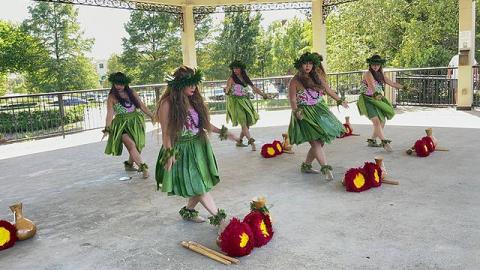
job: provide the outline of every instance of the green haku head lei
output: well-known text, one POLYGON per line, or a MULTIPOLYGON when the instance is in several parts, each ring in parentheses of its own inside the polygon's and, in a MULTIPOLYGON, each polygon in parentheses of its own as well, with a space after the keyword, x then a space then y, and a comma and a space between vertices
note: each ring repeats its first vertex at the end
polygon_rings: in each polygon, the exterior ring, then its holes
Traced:
POLYGON ((113 84, 124 85, 129 85, 132 80, 132 79, 121 72, 117 72, 109 75, 108 80, 110 82, 113 84))
POLYGON ((167 76, 166 81, 169 87, 170 87, 174 90, 181 90, 189 86, 195 85, 195 86, 201 83, 202 79, 202 74, 201 70, 197 69, 194 69, 194 73, 182 78, 176 78, 170 75, 167 76))
POLYGON ((315 66, 318 67, 324 59, 320 55, 308 52, 307 52, 303 54, 298 58, 294 61, 294 66, 296 69, 300 69, 303 63, 304 64, 310 62, 315 66))
POLYGON ((229 66, 229 67, 232 71, 235 68, 239 68, 243 70, 247 69, 246 68, 246 65, 242 62, 238 60, 234 60, 229 66))
POLYGON ((370 65, 375 64, 384 65, 386 62, 386 60, 381 58, 381 57, 382 56, 374 54, 376 55, 371 56, 373 57, 367 58, 366 62, 370 65))

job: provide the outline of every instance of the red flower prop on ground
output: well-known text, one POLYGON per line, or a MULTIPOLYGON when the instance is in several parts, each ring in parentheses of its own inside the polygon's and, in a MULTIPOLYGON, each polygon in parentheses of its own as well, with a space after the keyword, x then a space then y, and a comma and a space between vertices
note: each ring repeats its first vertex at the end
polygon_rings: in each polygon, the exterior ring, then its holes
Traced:
POLYGON ((282 144, 280 141, 276 140, 274 140, 272 144, 274 147, 276 155, 281 155, 283 153, 283 149, 282 144))
POLYGON ((371 187, 370 186, 366 179, 366 175, 362 168, 350 168, 346 173, 344 179, 344 183, 346 187, 346 190, 350 192, 361 192, 369 189, 371 187))
POLYGON ((261 155, 265 158, 271 158, 276 156, 276 152, 275 147, 273 144, 264 144, 262 147, 261 151, 261 155))
POLYGON ((375 163, 371 162, 365 162, 363 169, 365 173, 367 184, 371 187, 377 187, 381 186, 382 173, 382 169, 375 163))
POLYGON ((4 220, 0 220, 0 250, 8 249, 14 245, 17 239, 15 226, 9 222, 4 220))
POLYGON ((343 137, 351 136, 353 134, 353 130, 351 126, 349 125, 351 124, 345 123, 343 124, 345 131, 341 136, 340 134, 340 138, 345 138, 343 137))
POLYGON ((432 138, 428 136, 426 136, 422 138, 422 140, 426 145, 430 153, 435 151, 435 144, 432 138))
POLYGON ((252 211, 244 218, 243 222, 248 224, 252 231, 254 238, 254 247, 260 247, 268 243, 272 238, 274 233, 269 215, 258 211, 252 211))
POLYGON ((421 140, 417 140, 415 143, 414 148, 417 155, 417 156, 422 157, 426 157, 430 155, 430 152, 425 142, 426 141, 421 140))
POLYGON ((352 127, 348 124, 343 124, 344 127, 346 132, 345 131, 345 136, 349 136, 352 135, 353 131, 352 127))
POLYGON ((228 254, 230 256, 239 257, 244 256, 250 254, 254 247, 254 237, 252 231, 250 227, 247 223, 241 222, 236 218, 232 218, 230 222, 220 236, 220 243, 219 243, 221 250, 228 254))

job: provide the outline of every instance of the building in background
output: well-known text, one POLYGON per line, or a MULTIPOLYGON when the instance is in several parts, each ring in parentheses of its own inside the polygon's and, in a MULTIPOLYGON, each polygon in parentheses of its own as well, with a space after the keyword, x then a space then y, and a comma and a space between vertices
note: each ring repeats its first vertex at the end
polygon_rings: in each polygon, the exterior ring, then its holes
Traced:
POLYGON ((107 74, 107 60, 101 59, 103 60, 95 60, 95 64, 96 70, 99 76, 99 81, 101 85, 103 85, 102 84, 106 78, 107 74))

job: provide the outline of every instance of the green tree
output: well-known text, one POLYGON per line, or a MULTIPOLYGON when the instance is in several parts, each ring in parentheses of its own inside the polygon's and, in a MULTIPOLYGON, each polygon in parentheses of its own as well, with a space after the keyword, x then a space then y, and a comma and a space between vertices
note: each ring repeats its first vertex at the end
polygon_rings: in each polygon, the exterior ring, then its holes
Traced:
POLYGON ((398 67, 416 67, 443 66, 447 65, 450 59, 457 52, 458 26, 458 0, 448 1, 416 0, 363 0, 361 5, 357 3, 352 3, 339 6, 337 10, 330 14, 327 21, 328 35, 327 39, 328 47, 328 65, 330 71, 344 71, 362 69, 366 68, 365 59, 375 53, 380 54, 388 60, 387 65, 398 67))
POLYGON ((102 82, 102 86, 105 87, 109 87, 111 86, 109 81, 108 80, 108 75, 115 72, 126 72, 126 68, 121 61, 122 61, 121 56, 117 54, 112 54, 108 60, 107 61, 107 78, 105 78, 102 82))
POLYGON ((28 93, 28 89, 26 85, 24 76, 17 76, 13 78, 8 80, 8 88, 11 92, 16 93, 22 94, 26 94, 28 93))
POLYGON ((7 74, 5 73, 0 73, 0 96, 4 96, 7 92, 7 74))
POLYGON ((123 64, 130 75, 134 77, 134 84, 143 84, 163 82, 166 74, 170 72, 175 67, 182 63, 180 32, 178 23, 173 15, 165 13, 141 11, 132 11, 129 22, 124 26, 129 36, 123 39, 123 45, 124 51, 121 58, 123 64))
POLYGON ((39 40, 26 33, 18 26, 8 22, 0 20, 0 76, 1 80, 0 87, 0 95, 4 95, 9 90, 16 93, 20 92, 24 93, 27 89, 24 84, 18 84, 8 81, 8 73, 17 73, 18 75, 33 72, 40 68, 43 63, 48 60, 48 52, 43 47, 39 40))
POLYGON ((22 72, 34 70, 38 67, 38 65, 48 59, 48 52, 43 47, 39 40, 26 33, 18 26, 5 21, 0 21, 0 72, 12 72, 10 73, 18 72, 22 72))
POLYGON ((272 35, 267 31, 262 28, 261 27, 259 36, 257 38, 257 52, 258 56, 253 66, 249 68, 250 73, 255 74, 260 77, 263 77, 269 75, 274 75, 271 68, 272 64, 272 54, 271 52, 273 47, 272 42, 272 35))
POLYGON ((259 12, 252 14, 246 10, 245 12, 226 12, 222 31, 216 40, 212 50, 212 57, 215 63, 210 70, 206 71, 207 76, 213 79, 224 79, 229 76, 229 71, 228 67, 229 63, 235 59, 243 61, 252 72, 250 72, 252 76, 259 75, 253 65, 257 63, 258 51, 258 40, 260 33, 260 27, 261 15, 259 12))
POLYGON ((306 51, 310 51, 312 47, 311 22, 307 20, 302 20, 296 17, 289 21, 278 21, 269 26, 268 32, 270 33, 272 46, 271 52, 272 56, 271 73, 268 75, 279 75, 292 74, 294 71, 293 60, 306 51))
POLYGON ((446 66, 453 55, 457 54, 458 48, 458 0, 446 1, 440 1, 418 0, 411 3, 405 8, 405 31, 403 34, 401 46, 395 58, 395 62, 398 66, 409 67, 442 66, 446 66))
POLYGON ((85 89, 98 87, 98 76, 90 60, 85 56, 85 52, 89 51, 93 43, 93 39, 85 39, 77 21, 78 14, 78 10, 71 5, 54 3, 38 3, 29 7, 29 12, 31 17, 23 22, 23 28, 34 37, 38 38, 49 53, 50 59, 44 62, 43 66, 34 72, 29 73, 27 77, 29 88, 35 89, 44 92, 85 89))
POLYGON ((214 74, 218 64, 213 55, 215 47, 216 38, 220 30, 218 26, 214 26, 212 20, 211 16, 207 16, 195 25, 195 34, 196 44, 197 60, 197 64, 202 70, 204 75, 207 80, 211 80, 215 79, 219 77, 214 74))

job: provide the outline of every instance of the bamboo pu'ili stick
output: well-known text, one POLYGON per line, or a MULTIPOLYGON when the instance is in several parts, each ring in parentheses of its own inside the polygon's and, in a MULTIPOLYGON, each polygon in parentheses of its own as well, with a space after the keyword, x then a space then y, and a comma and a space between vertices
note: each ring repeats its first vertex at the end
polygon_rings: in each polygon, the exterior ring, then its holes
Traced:
POLYGON ((381 183, 394 185, 399 185, 399 182, 394 180, 386 179, 382 179, 381 181, 383 182, 381 183))
POLYGON ((194 245, 207 251, 211 253, 229 261, 233 263, 237 264, 241 261, 237 260, 239 259, 233 258, 224 254, 211 249, 193 241, 188 241, 188 244, 194 245))
POLYGON ((231 262, 216 255, 210 253, 203 249, 199 247, 188 243, 189 242, 183 241, 181 243, 182 246, 195 252, 210 258, 218 262, 222 263, 226 265, 230 265, 231 263, 231 262))

